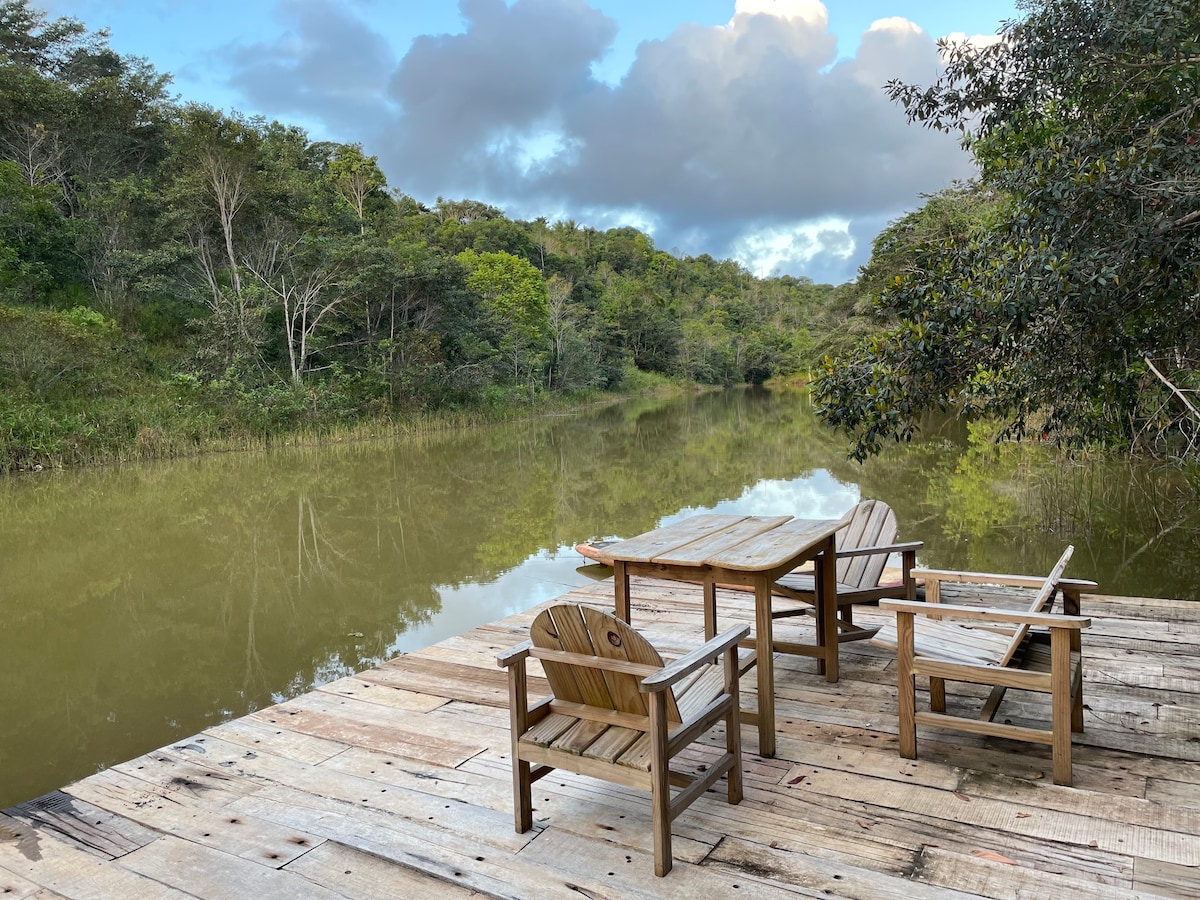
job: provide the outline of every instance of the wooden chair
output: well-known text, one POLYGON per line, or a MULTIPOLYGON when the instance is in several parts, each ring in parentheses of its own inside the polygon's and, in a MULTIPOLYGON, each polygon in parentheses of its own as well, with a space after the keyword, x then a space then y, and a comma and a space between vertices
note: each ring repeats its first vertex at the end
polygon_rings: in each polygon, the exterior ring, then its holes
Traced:
MULTIPOLYGON (((836 533, 836 570, 839 643, 871 638, 878 629, 858 627, 853 620, 852 605, 892 598, 915 600, 915 581, 912 574, 917 552, 924 542, 896 543, 897 523, 893 510, 884 502, 870 499, 860 502, 847 513, 844 526, 836 533), (889 556, 898 552, 902 558, 902 576, 899 582, 880 583, 889 556)), ((807 603, 807 607, 773 610, 772 619, 801 615, 815 615, 816 608, 814 578, 812 574, 801 572, 784 575, 774 584, 773 593, 807 603)))
POLYGON ((913 576, 925 579, 926 603, 884 600, 879 607, 896 612, 895 622, 880 630, 871 643, 897 651, 900 753, 907 758, 916 758, 916 724, 933 725, 981 734, 1047 744, 1052 748, 1054 783, 1072 784, 1071 732, 1083 732, 1081 629, 1090 626, 1090 619, 1079 616, 1080 591, 1097 589, 1095 582, 1061 578, 1074 549, 1069 545, 1047 578, 914 569, 913 576), (1027 612, 940 604, 941 582, 958 582, 1040 588, 1027 612), (1051 694, 1051 721, 1049 730, 993 722, 993 718, 1008 688, 1051 694), (993 687, 977 720, 946 713, 945 681, 958 681, 993 687), (917 675, 929 676, 931 712, 916 712, 915 683, 917 675), (1063 592, 1063 614, 1051 613, 1057 591, 1063 592), (1031 631, 1035 627, 1048 629, 1048 633, 1031 631))
POLYGON ((559 768, 651 792, 655 875, 664 876, 672 867, 670 824, 681 812, 726 773, 728 803, 737 804, 742 798, 737 643, 749 633, 749 625, 729 630, 668 665, 640 634, 610 614, 581 605, 559 604, 540 612, 531 626, 531 639, 499 655, 498 663, 509 670, 515 825, 518 834, 532 827, 531 783, 559 768), (670 760, 721 721, 725 722, 725 752, 699 776, 671 771, 670 760), (526 680, 526 659, 540 659, 553 695, 530 708, 526 680), (682 787, 672 799, 671 784, 682 787), (723 665, 711 664, 723 656, 723 665))

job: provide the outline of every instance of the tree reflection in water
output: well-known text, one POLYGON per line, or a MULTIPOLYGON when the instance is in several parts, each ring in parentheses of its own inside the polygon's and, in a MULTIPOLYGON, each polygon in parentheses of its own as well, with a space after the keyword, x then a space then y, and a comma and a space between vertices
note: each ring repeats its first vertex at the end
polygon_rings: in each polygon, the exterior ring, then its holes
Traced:
POLYGON ((842 440, 818 425, 802 393, 743 390, 666 400, 643 399, 524 422, 410 439, 216 456, 182 462, 9 480, 0 487, 0 535, 7 557, 0 592, 5 616, 0 652, 10 666, 0 691, 7 727, 0 731, 0 806, 16 802, 236 716, 554 596, 585 580, 570 546, 586 538, 636 535, 672 518, 706 509, 815 517, 837 516, 861 496, 878 497, 896 509, 903 538, 925 540, 924 564, 995 571, 1044 571, 1068 541, 1078 547, 1071 574, 1097 579, 1108 593, 1193 597, 1200 580, 1194 548, 1200 528, 1195 491, 1180 473, 1096 457, 1064 460, 1037 445, 996 445, 987 429, 930 423, 929 437, 861 465, 847 461, 842 440))

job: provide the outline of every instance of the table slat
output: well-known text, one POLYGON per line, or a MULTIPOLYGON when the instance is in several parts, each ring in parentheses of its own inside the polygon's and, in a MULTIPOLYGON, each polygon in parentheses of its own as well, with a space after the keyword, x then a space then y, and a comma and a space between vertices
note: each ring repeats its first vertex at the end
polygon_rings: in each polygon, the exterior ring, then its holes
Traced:
POLYGON ((618 543, 606 548, 612 558, 630 562, 649 562, 662 553, 687 544, 716 530, 733 525, 749 517, 738 515, 703 514, 689 517, 673 524, 618 543))
POLYGON ((670 565, 703 566, 714 558, 733 552, 734 548, 788 522, 793 517, 787 516, 766 517, 762 516, 752 516, 699 536, 687 543, 663 551, 653 557, 652 562, 670 565))
POLYGON ((823 520, 793 519, 710 556, 705 562, 711 566, 736 571, 763 571, 771 569, 806 551, 836 532, 843 522, 835 519, 823 520))

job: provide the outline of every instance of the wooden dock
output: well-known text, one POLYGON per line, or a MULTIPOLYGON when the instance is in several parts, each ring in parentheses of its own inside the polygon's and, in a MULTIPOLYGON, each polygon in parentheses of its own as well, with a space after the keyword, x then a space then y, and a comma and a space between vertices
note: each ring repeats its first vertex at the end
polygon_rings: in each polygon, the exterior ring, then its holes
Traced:
MULTIPOLYGON (((758 757, 755 729, 744 728, 746 799, 736 808, 725 804, 722 784, 674 823, 676 867, 665 880, 653 877, 649 800, 644 794, 564 772, 534 784, 534 830, 520 836, 513 831, 505 673, 495 663, 495 653, 523 639, 536 607, 147 754, 0 814, 0 897, 105 897, 397 898, 446 896, 612 898, 650 897, 1043 898, 1200 897, 1200 603, 1085 595, 1084 611, 1095 623, 1084 635, 1086 734, 1076 736, 1074 788, 1052 785, 1048 748, 926 728, 918 735, 919 761, 905 761, 897 754, 895 664, 890 654, 861 642, 843 646, 841 683, 827 685, 810 659, 786 657, 777 661, 777 757, 758 757)), ((663 648, 683 647, 702 631, 699 587, 634 579, 632 623, 663 648)), ((732 591, 720 594, 721 624, 752 618, 752 597, 732 591)), ((1044 713, 1044 699, 1009 695, 1000 717, 1018 722, 1044 713)), ((566 598, 611 609, 612 582, 576 589, 566 598)), ((856 618, 868 624, 881 613, 861 607, 856 618)), ((779 629, 812 628, 810 619, 793 620, 779 629)), ((746 678, 743 696, 753 706, 754 678, 746 678)))

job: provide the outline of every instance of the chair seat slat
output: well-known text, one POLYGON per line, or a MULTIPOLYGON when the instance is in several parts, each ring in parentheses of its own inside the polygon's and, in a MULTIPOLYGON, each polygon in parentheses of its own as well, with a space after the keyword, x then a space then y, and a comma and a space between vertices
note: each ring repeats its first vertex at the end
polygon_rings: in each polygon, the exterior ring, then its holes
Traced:
POLYGON ((580 720, 574 717, 551 713, 520 736, 520 741, 543 747, 548 747, 564 732, 580 720))
POLYGON ((602 735, 612 726, 605 723, 580 719, 551 743, 551 749, 561 750, 575 755, 581 755, 602 735))
POLYGON ((644 733, 633 729, 611 726, 583 751, 583 756, 608 762, 613 763, 644 733))
POLYGON ((698 713, 723 692, 724 686, 724 674, 719 666, 709 666, 699 672, 698 677, 692 680, 685 690, 679 693, 676 698, 682 720, 687 721, 698 713))

